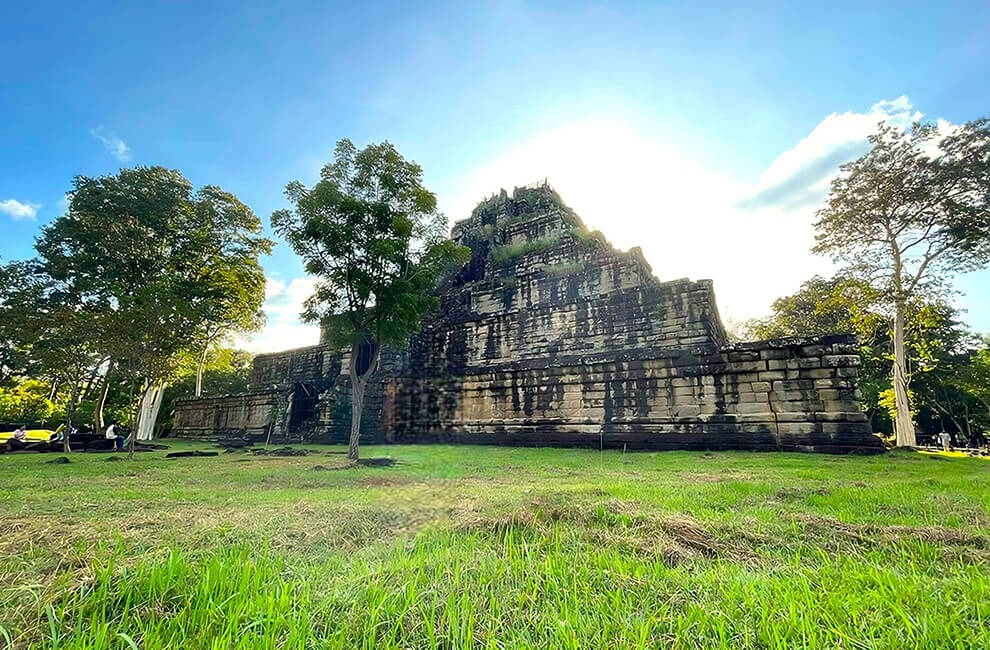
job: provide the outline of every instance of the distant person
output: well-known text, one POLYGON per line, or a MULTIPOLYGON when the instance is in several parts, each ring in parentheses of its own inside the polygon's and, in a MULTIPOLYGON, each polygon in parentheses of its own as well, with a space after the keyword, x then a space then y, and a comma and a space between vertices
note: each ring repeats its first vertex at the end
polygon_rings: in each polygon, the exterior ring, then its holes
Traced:
POLYGON ((115 423, 108 426, 105 433, 105 439, 112 440, 115 442, 115 451, 123 451, 124 447, 124 437, 120 434, 118 426, 115 423))
POLYGON ((950 434, 946 431, 942 431, 939 435, 943 450, 947 452, 952 450, 952 439, 950 434))
POLYGON ((26 426, 21 426, 13 432, 11 438, 6 441, 6 446, 9 451, 24 450, 27 445, 27 433, 26 426))

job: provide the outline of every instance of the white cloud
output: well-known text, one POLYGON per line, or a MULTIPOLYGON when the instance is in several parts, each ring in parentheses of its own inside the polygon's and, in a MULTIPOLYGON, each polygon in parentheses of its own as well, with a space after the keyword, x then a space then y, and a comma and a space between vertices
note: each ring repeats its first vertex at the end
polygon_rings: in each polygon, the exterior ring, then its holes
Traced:
POLYGON ((883 100, 872 106, 867 113, 848 112, 829 115, 813 129, 811 133, 790 149, 780 154, 760 176, 755 190, 740 203, 740 207, 751 208, 778 206, 793 208, 816 207, 827 194, 829 184, 841 164, 864 154, 870 148, 867 139, 881 121, 900 127, 907 127, 913 122, 921 119, 922 113, 914 111, 906 95, 891 101, 883 100))
POLYGON ((90 131, 91 136, 103 144, 103 145, 108 152, 122 162, 128 162, 131 158, 131 151, 125 141, 109 132, 102 125, 90 131))
POLYGON ((7 199, 0 202, 0 212, 8 215, 15 220, 35 220, 38 210, 42 204, 36 203, 23 203, 14 199, 7 199))
POLYGON ((315 279, 307 277, 299 277, 287 282, 268 276, 266 284, 266 299, 263 307, 268 317, 267 324, 261 332, 237 341, 238 346, 253 353, 273 352, 316 344, 319 340, 319 326, 301 323, 299 316, 303 303, 313 292, 315 279))
POLYGON ((641 246, 656 275, 664 281, 684 277, 713 279, 723 319, 739 321, 766 313, 773 299, 795 291, 801 282, 816 274, 828 274, 834 269, 828 260, 811 255, 814 214, 840 164, 867 151, 867 137, 882 119, 904 126, 921 117, 905 96, 891 101, 881 101, 863 113, 849 112, 827 116, 809 135, 774 160, 755 185, 714 173, 668 145, 617 122, 581 122, 550 130, 508 151, 439 191, 443 211, 453 219, 465 219, 479 200, 503 187, 507 189, 546 178, 590 227, 600 229, 619 249, 641 246))

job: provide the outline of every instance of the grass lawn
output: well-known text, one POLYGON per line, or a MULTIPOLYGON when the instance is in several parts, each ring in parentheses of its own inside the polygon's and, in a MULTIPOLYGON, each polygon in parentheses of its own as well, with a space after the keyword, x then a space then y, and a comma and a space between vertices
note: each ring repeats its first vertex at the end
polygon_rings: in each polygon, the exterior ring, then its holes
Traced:
POLYGON ((163 452, 140 454, 135 462, 107 462, 108 455, 73 454, 70 465, 45 464, 55 455, 0 455, 0 647, 75 648, 714 648, 903 648, 990 647, 990 462, 905 452, 876 457, 724 452, 606 453, 584 450, 438 446, 363 447, 364 457, 389 455, 400 461, 396 466, 343 468, 343 456, 324 446, 307 457, 253 457, 247 453, 165 460, 163 452))

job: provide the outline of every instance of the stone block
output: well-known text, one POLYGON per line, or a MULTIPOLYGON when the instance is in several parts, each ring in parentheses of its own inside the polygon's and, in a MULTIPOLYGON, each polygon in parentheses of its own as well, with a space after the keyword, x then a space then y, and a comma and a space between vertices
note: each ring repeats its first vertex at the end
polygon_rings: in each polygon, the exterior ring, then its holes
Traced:
POLYGON ((744 413, 738 413, 735 417, 736 421, 742 423, 767 423, 776 426, 776 422, 775 413, 768 411, 762 411, 764 412, 744 413))
POLYGON ((727 372, 757 372, 766 370, 766 361, 758 360, 760 361, 751 361, 731 362, 725 365, 727 372))
POLYGON ((823 366, 836 367, 836 368, 849 367, 855 367, 861 365, 861 359, 859 355, 824 355, 821 360, 823 366))
POLYGON ((779 422, 810 422, 814 421, 814 415, 806 412, 788 412, 776 412, 776 420, 779 422))
MULTIPOLYGON (((758 351, 750 351, 730 351, 728 354, 728 362, 740 362, 760 360, 761 359, 761 353, 758 351)), ((762 357, 764 359, 769 357, 762 357)))
POLYGON ((822 424, 810 422, 778 422, 777 426, 778 434, 782 436, 789 435, 805 435, 820 432, 822 424))
POLYGON ((800 379, 796 380, 790 380, 774 381, 772 387, 774 392, 783 393, 790 391, 801 391, 812 390, 814 387, 813 381, 805 379, 800 379))
POLYGON ((800 355, 803 357, 819 357, 828 352, 828 349, 823 345, 807 345, 800 348, 800 355))
MULTIPOLYGON (((768 405, 766 402, 749 402, 745 403, 741 402, 735 408, 736 413, 740 414, 765 413, 769 412, 768 405)), ((772 419, 773 414, 769 413, 769 417, 772 419)))

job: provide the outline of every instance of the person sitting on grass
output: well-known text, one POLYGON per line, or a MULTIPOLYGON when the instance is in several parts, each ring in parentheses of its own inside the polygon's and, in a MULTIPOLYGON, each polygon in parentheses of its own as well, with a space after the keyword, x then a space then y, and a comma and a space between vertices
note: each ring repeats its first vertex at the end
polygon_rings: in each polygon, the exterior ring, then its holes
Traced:
POLYGON ((6 446, 8 451, 24 450, 27 446, 27 430, 24 424, 14 431, 11 437, 6 442, 6 446))
POLYGON ((116 423, 113 423, 108 426, 105 433, 105 438, 109 440, 114 440, 115 444, 115 451, 123 451, 124 447, 124 436, 120 435, 116 423))

